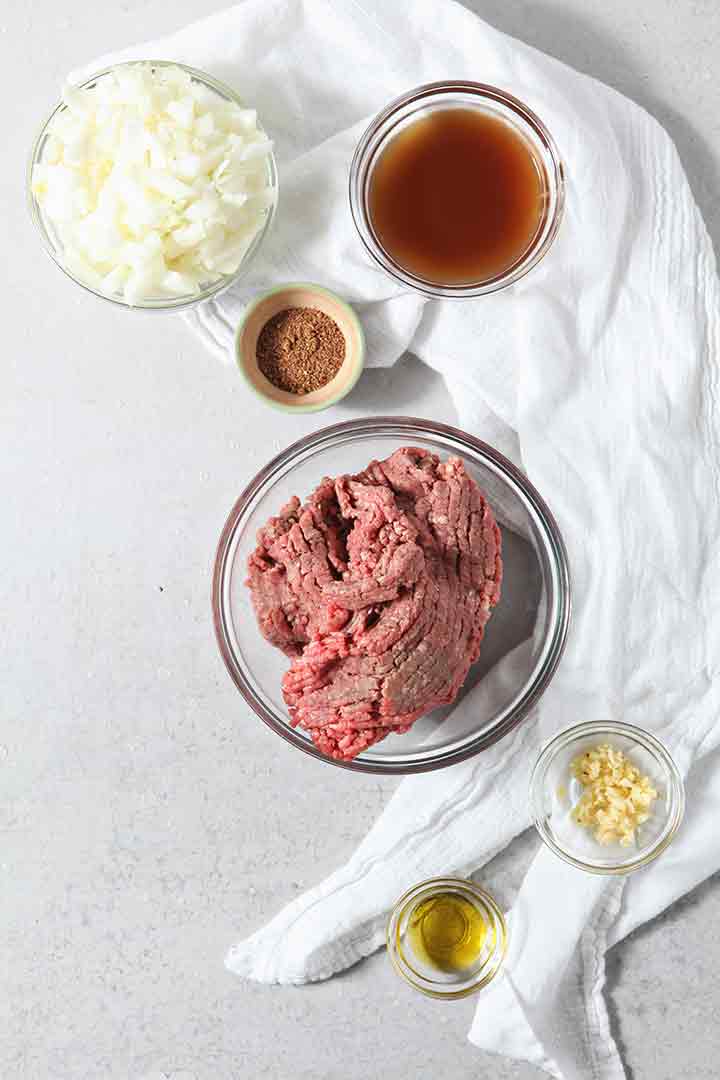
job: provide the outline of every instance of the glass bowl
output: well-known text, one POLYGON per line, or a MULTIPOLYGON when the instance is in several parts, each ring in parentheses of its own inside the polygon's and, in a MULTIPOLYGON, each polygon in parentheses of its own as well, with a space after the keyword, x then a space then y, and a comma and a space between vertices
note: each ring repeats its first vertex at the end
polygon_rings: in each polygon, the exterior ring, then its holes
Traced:
POLYGON ((393 101, 373 120, 360 139, 351 164, 349 188, 351 212, 362 242, 373 259, 389 274, 402 283, 427 296, 446 298, 474 298, 512 285, 535 267, 549 250, 557 233, 563 216, 565 181, 563 165, 553 138, 543 123, 523 102, 504 91, 486 84, 462 81, 429 83, 412 90, 393 101), (481 111, 508 123, 527 145, 544 180, 545 198, 544 212, 532 242, 519 259, 497 276, 469 284, 443 285, 421 278, 406 270, 385 251, 374 231, 369 206, 369 190, 374 167, 392 138, 414 121, 434 111, 449 108, 467 108, 481 111))
POLYGON ((212 601, 216 634, 222 657, 237 688, 260 718, 293 746, 334 765, 356 771, 382 773, 416 773, 451 765, 485 749, 526 719, 556 670, 566 638, 570 613, 569 573, 564 543, 547 505, 522 473, 492 447, 453 427, 416 418, 380 417, 345 422, 319 430, 291 445, 261 470, 237 500, 222 531, 215 560, 212 601), (504 568, 503 595, 486 628, 482 650, 453 706, 437 709, 418 720, 405 735, 390 735, 348 762, 326 758, 303 730, 291 727, 281 690, 281 679, 290 661, 263 638, 257 626, 249 590, 245 585, 247 556, 255 549, 257 530, 295 494, 305 498, 324 477, 355 472, 409 444, 443 456, 458 455, 488 497, 502 531, 504 568), (498 661, 514 648, 513 678, 498 661))
POLYGON ((392 910, 387 929, 387 943, 388 953, 395 969, 412 987, 434 998, 455 999, 466 997, 490 983, 500 970, 507 950, 508 937, 506 923, 502 912, 491 895, 471 881, 451 878, 434 878, 417 885, 403 895, 392 910), (430 963, 414 946, 410 929, 420 905, 449 893, 471 904, 487 928, 484 943, 473 964, 459 971, 442 971, 430 963))
MULTIPOLYGON (((196 292, 183 296, 147 298, 132 304, 128 303, 121 294, 106 294, 77 276, 65 264, 63 247, 54 226, 44 213, 32 190, 32 180, 35 167, 40 163, 47 144, 50 126, 55 117, 67 108, 61 101, 48 117, 35 140, 31 151, 26 180, 27 198, 30 215, 39 233, 43 247, 56 264, 72 281, 97 297, 128 309, 148 311, 173 311, 187 309, 220 294, 246 273, 247 269, 262 245, 272 225, 276 211, 278 181, 276 164, 272 151, 267 157, 268 182, 275 190, 276 196, 272 205, 266 212, 264 221, 238 267, 232 274, 225 274, 209 281, 196 292)), ((192 80, 213 91, 222 99, 246 107, 246 105, 232 89, 204 72, 174 61, 135 61, 114 65, 101 71, 79 84, 80 89, 93 88, 101 78, 120 67, 131 66, 140 62, 149 64, 153 67, 176 67, 188 73, 192 80)))
POLYGON ((597 874, 627 874, 649 864, 670 844, 683 818, 685 803, 684 787, 681 775, 669 752, 656 737, 636 726, 619 722, 593 722, 580 724, 564 731, 548 742, 541 752, 531 778, 530 797, 533 820, 542 840, 561 858, 580 869, 597 874), (574 758, 601 743, 607 743, 625 753, 641 772, 652 780, 658 792, 650 818, 637 829, 635 846, 629 848, 616 844, 602 847, 587 828, 576 823, 570 816, 583 791, 582 786, 570 773, 570 764, 574 758))

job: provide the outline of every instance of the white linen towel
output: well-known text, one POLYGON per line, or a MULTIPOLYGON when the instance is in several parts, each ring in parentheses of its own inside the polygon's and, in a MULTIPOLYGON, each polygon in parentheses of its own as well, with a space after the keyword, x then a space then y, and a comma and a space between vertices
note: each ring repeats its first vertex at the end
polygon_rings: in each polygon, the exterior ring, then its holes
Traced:
POLYGON ((246 281, 187 317, 191 325, 219 355, 228 355, 232 331, 247 295, 278 280, 318 280, 356 302, 367 329, 370 364, 390 364, 409 347, 446 378, 463 426, 513 456, 552 505, 568 546, 573 577, 575 614, 566 656, 533 721, 472 762, 405 781, 350 862, 229 953, 227 966, 245 977, 280 983, 324 979, 381 946, 388 909, 404 887, 435 873, 476 871, 529 824, 526 785, 540 742, 573 721, 613 718, 637 723, 660 734, 689 775, 689 813, 684 829, 662 860, 625 882, 586 876, 538 849, 511 913, 513 948, 504 977, 481 993, 470 1037, 478 1046, 532 1061, 558 1077, 613 1080, 624 1075, 602 1000, 605 949, 720 866, 720 831, 713 826, 720 803, 720 730, 715 725, 720 684, 718 439, 716 417, 719 295, 712 249, 672 143, 652 117, 614 91, 493 29, 455 3, 427 0, 398 5, 381 0, 249 0, 228 11, 111 59, 163 57, 189 63, 224 79, 254 104, 276 144, 281 180, 279 223, 246 281), (403 291, 369 263, 354 232, 347 203, 347 171, 356 140, 374 113, 390 99, 415 85, 444 78, 467 78, 499 85, 526 101, 544 120, 557 140, 568 174, 566 217, 554 249, 539 268, 515 287, 473 303, 428 303, 403 291))

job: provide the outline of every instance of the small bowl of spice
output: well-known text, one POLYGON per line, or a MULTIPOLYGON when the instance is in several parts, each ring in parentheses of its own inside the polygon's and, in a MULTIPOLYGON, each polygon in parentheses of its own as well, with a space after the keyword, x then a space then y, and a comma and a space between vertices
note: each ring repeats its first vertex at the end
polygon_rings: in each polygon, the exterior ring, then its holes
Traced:
POLYGON ((353 309, 337 295, 315 284, 297 283, 273 289, 255 298, 248 306, 236 334, 236 360, 241 373, 251 388, 270 405, 283 411, 307 413, 319 411, 336 404, 352 390, 364 367, 365 344, 362 327, 353 309))
POLYGON ((507 927, 501 910, 491 895, 471 881, 453 878, 436 878, 422 882, 409 890, 398 900, 391 913, 386 934, 389 956, 398 974, 415 989, 435 998, 454 999, 465 997, 487 985, 499 973, 507 948, 507 927))
POLYGON ((666 849, 680 826, 686 801, 681 774, 665 746, 651 733, 628 723, 582 723, 560 733, 542 749, 531 778, 531 808, 535 825, 543 841, 560 857, 578 868, 597 874, 627 874, 646 865, 666 849))

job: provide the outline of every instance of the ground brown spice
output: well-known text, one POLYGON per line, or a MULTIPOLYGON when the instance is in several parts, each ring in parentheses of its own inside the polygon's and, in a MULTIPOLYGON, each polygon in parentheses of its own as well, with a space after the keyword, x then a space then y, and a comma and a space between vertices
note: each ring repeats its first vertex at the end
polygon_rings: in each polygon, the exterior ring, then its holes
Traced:
POLYGON ((295 307, 283 310, 271 318, 263 327, 257 340, 256 357, 260 370, 277 388, 300 395, 307 394, 324 386, 336 375, 345 358, 345 338, 336 322, 319 309, 295 307))

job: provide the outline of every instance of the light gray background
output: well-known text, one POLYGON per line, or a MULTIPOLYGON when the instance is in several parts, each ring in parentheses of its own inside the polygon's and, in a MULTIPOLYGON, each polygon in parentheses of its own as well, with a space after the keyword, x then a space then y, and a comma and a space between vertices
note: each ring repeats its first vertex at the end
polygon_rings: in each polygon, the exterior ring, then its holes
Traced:
MULTIPOLYGON (((134 0, 89 4, 84 0, 4 0, 0 9, 0 81, 6 117, 1 149, 3 323, 0 401, 0 533, 2 544, 0 639, 0 950, 5 974, 0 999, 0 1076, 5 1080, 136 1080, 158 1071, 183 1073, 183 1080, 232 1080, 239 1077, 455 1080, 478 1075, 529 1080, 537 1070, 484 1056, 464 1042, 473 1003, 440 1006, 404 989, 381 954, 324 986, 280 990, 244 985, 223 970, 225 948, 343 860, 386 802, 395 782, 347 775, 291 751, 245 711, 217 656, 209 618, 209 572, 216 537, 237 491, 269 454, 313 425, 269 416, 242 388, 234 374, 203 353, 179 319, 128 314, 75 290, 41 254, 24 214, 22 169, 32 132, 56 96, 64 72, 102 52, 159 34, 225 5, 226 0, 134 0)), ((602 79, 649 108, 673 135, 716 245, 720 239, 720 113, 717 87, 720 9, 714 0, 476 0, 469 5, 495 25, 602 79)), ((608 970, 613 1021, 634 1080, 701 1080, 719 1075, 720 890, 712 880, 611 953, 608 970)), ((338 417, 393 411, 454 418, 439 379, 409 359, 393 372, 368 375, 338 417)), ((513 884, 503 867, 486 874, 501 894, 513 884)))

